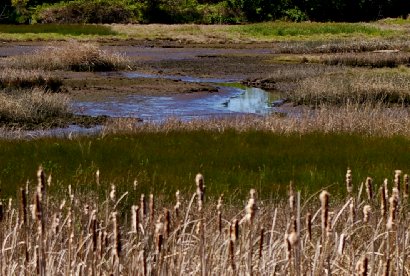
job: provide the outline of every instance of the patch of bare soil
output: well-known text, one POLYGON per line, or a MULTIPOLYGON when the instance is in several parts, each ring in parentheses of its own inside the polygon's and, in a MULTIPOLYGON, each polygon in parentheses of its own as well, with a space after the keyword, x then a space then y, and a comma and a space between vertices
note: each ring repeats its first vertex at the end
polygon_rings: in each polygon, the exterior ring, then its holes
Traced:
POLYGON ((160 95, 185 94, 201 92, 212 93, 218 92, 217 88, 208 84, 184 82, 179 80, 175 80, 156 78, 134 78, 132 79, 123 77, 116 74, 105 75, 97 73, 59 72, 63 77, 63 87, 69 94, 74 101, 103 101, 113 97, 119 98, 128 96, 133 94, 144 95, 160 95))

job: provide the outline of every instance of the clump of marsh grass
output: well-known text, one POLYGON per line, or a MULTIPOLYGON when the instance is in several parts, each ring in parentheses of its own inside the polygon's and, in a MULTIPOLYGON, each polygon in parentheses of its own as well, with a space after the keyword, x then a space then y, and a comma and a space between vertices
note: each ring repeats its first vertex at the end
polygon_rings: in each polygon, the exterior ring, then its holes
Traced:
POLYGON ((327 53, 356 53, 369 52, 381 50, 389 50, 394 49, 404 51, 408 51, 410 48, 410 42, 406 38, 390 39, 385 39, 377 38, 379 39, 351 40, 353 39, 337 40, 317 40, 301 42, 300 41, 294 42, 279 42, 277 48, 275 48, 276 53, 303 54, 314 54, 318 53, 322 54, 327 53))
POLYGON ((387 108, 381 104, 364 104, 350 103, 339 107, 335 106, 323 105, 318 106, 315 110, 306 109, 294 111, 296 113, 285 116, 279 115, 273 115, 264 117, 242 116, 227 118, 215 118, 199 119, 187 122, 176 119, 169 119, 161 123, 141 123, 139 120, 130 118, 122 118, 110 120, 104 127, 102 135, 113 133, 130 133, 187 131, 204 130, 222 132, 233 129, 240 132, 251 131, 265 131, 283 134, 299 133, 304 134, 316 132, 331 133, 339 133, 362 134, 370 136, 381 136, 388 137, 396 135, 400 135, 410 137, 410 111, 406 108, 395 107, 387 108))
POLYGON ((341 65, 357 67, 370 67, 374 68, 391 67, 389 68, 397 67, 401 65, 405 65, 410 64, 410 53, 396 52, 392 52, 382 53, 377 52, 355 53, 347 53, 332 55, 327 55, 320 57, 319 61, 327 65, 341 65))
POLYGON ((410 103, 410 94, 408 88, 410 85, 410 75, 406 73, 396 72, 358 70, 352 70, 345 73, 324 74, 319 76, 305 79, 300 82, 297 89, 289 94, 290 100, 296 104, 304 104, 316 106, 321 104, 340 105, 348 103, 362 103, 376 104, 380 103, 388 105, 390 104, 407 105, 410 103))
POLYGON ((71 41, 57 46, 49 46, 43 49, 37 51, 33 54, 13 57, 10 58, 10 63, 12 67, 51 70, 61 70, 84 71, 112 71, 130 68, 127 59, 122 54, 114 53, 101 49, 99 45, 91 43, 82 43, 75 41, 71 41))
MULTIPOLYGON (((410 219, 407 215, 409 206, 398 189, 387 187, 378 178, 374 182, 376 189, 388 189, 391 195, 387 223, 382 212, 372 212, 384 201, 361 199, 361 189, 353 189, 349 197, 345 199, 328 189, 318 194, 301 196, 300 192, 291 191, 289 200, 281 198, 274 201, 259 199, 256 206, 256 190, 251 189, 247 206, 230 202, 224 204, 224 220, 221 226, 218 218, 221 214, 215 210, 216 199, 207 197, 202 188, 204 179, 202 175, 196 177, 197 191, 192 195, 182 196, 177 192, 179 219, 172 203, 162 199, 161 193, 155 195, 157 202, 151 207, 149 218, 139 211, 137 196, 124 190, 117 196, 108 196, 111 192, 107 185, 105 194, 77 190, 69 185, 65 191, 59 190, 58 195, 50 192, 53 182, 47 178, 46 173, 40 166, 37 187, 26 186, 20 189, 17 201, 9 200, 7 205, 0 201, 0 239, 3 245, 0 250, 3 274, 30 274, 54 275, 63 274, 126 275, 172 275, 176 272, 181 274, 222 275, 275 275, 279 270, 290 275, 328 273, 334 275, 399 275, 407 270, 406 256, 410 253, 408 241, 410 219), (362 218, 351 218, 349 206, 362 211, 362 218), (306 227, 301 227, 301 213, 306 213, 306 227), (201 223, 201 231, 195 232, 197 223, 201 223), (121 208, 132 203, 131 214, 128 208, 121 208), (193 206, 196 198, 199 210, 193 206), (289 212, 289 203, 293 206, 289 212)), ((396 181, 405 182, 407 178, 395 172, 396 181)))
POLYGON ((6 68, 0 71, 0 88, 8 90, 19 89, 27 89, 35 87, 43 88, 45 90, 56 92, 60 90, 62 84, 62 80, 60 78, 52 76, 49 73, 42 70, 36 70, 16 69, 6 68))
POLYGON ((49 93, 40 88, 35 88, 31 90, 18 90, 11 93, 0 93, 0 122, 7 124, 19 124, 23 125, 27 123, 32 123, 37 124, 46 121, 51 118, 62 117, 67 116, 70 112, 70 102, 68 96, 60 93, 49 93))

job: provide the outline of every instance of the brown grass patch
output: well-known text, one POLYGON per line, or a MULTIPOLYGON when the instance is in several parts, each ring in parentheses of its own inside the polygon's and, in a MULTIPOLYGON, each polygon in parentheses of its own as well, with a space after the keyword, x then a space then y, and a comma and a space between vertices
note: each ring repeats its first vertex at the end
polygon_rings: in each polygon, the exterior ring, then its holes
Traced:
POLYGON ((0 94, 0 122, 4 124, 14 124, 18 125, 42 123, 44 121, 50 118, 61 117, 67 116, 70 112, 70 104, 68 96, 60 93, 48 93, 42 89, 37 88, 30 90, 17 90, 10 93, 2 92, 0 94))
POLYGON ((62 80, 60 78, 52 76, 47 72, 40 70, 13 69, 7 68, 0 71, 0 88, 9 90, 16 89, 24 89, 36 87, 42 88, 49 91, 56 92, 60 90, 62 84, 62 80))
POLYGON ((388 67, 392 68, 397 67, 401 65, 410 65, 410 53, 400 52, 383 53, 375 52, 369 53, 353 53, 332 55, 328 55, 320 57, 319 60, 321 62, 328 65, 343 65, 357 67, 371 67, 375 68, 388 67))
POLYGON ((124 55, 117 53, 112 53, 101 49, 97 44, 87 43, 82 43, 75 41, 71 41, 59 46, 50 46, 38 51, 31 55, 24 55, 10 58, 11 67, 51 70, 93 71, 111 71, 129 69, 129 64, 124 55))
POLYGON ((317 77, 309 78, 300 81, 298 88, 289 94, 290 100, 297 104, 304 104, 316 106, 321 104, 342 105, 350 102, 355 103, 374 103, 372 104, 382 103, 388 105, 392 104, 407 105, 410 103, 410 93, 408 89, 410 85, 410 76, 407 72, 378 70, 359 70, 355 69, 342 73, 323 74, 317 77))
POLYGON ((356 39, 357 40, 351 39, 328 41, 324 40, 288 42, 279 42, 275 48, 276 53, 302 54, 333 53, 355 53, 370 52, 380 50, 389 50, 394 49, 406 52, 410 51, 410 41, 407 39, 384 39, 380 38, 371 40, 367 39, 362 40, 356 39))
POLYGON ((361 134, 369 136, 387 136, 402 135, 410 137, 410 111, 406 108, 386 108, 383 104, 371 105, 349 104, 341 107, 329 106, 325 105, 313 110, 305 108, 299 109, 295 109, 284 107, 290 115, 280 114, 275 114, 265 117, 245 116, 241 116, 222 119, 199 119, 188 122, 184 122, 177 119, 170 119, 162 123, 142 123, 136 119, 127 118, 115 119, 111 120, 105 125, 103 135, 113 133, 133 133, 158 132, 208 130, 221 132, 232 129, 239 131, 265 131, 286 134, 298 133, 302 134, 318 132, 329 133, 334 133, 361 134))

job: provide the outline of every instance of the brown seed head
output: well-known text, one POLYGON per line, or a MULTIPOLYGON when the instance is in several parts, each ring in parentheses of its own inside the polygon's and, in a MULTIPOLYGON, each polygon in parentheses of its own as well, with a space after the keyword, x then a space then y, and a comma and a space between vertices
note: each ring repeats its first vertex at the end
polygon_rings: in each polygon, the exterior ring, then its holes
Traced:
POLYGON ((369 205, 365 205, 363 208, 363 222, 366 223, 369 221, 371 210, 371 206, 369 205))
POLYGON ((368 177, 367 178, 365 184, 366 190, 368 197, 369 200, 372 200, 373 198, 373 182, 372 178, 368 177))
POLYGON ((352 185, 352 172, 348 167, 346 175, 346 185, 348 193, 352 193, 353 186, 352 185))

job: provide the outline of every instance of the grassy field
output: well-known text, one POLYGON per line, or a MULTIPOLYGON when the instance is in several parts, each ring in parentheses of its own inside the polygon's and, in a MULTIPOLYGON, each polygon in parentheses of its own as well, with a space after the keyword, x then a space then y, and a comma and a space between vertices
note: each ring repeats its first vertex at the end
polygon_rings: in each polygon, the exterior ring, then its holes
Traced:
POLYGON ((232 25, 194 25, 190 24, 178 25, 162 25, 158 24, 144 25, 137 24, 133 25, 123 25, 119 24, 107 25, 61 25, 45 24, 23 25, 0 25, 0 31, 3 40, 65 40, 73 38, 83 40, 113 40, 136 39, 148 39, 179 40, 193 42, 199 42, 219 41, 234 42, 241 41, 245 42, 254 41, 268 42, 272 41, 337 39, 386 37, 401 36, 405 35, 404 29, 406 25, 400 23, 396 29, 386 28, 381 28, 379 24, 347 23, 317 23, 305 22, 299 23, 279 22, 259 23, 242 25, 238 26, 232 25))
POLYGON ((209 195, 216 196, 224 192, 232 200, 238 199, 243 200, 250 188, 257 188, 262 198, 284 196, 287 183, 291 180, 305 193, 319 190, 321 187, 332 186, 333 190, 339 191, 343 189, 343 177, 347 167, 352 167, 356 181, 364 181, 368 173, 378 184, 382 181, 386 171, 391 172, 398 168, 406 170, 410 161, 408 153, 410 142, 407 138, 394 137, 388 138, 364 137, 359 135, 325 134, 316 133, 308 134, 281 135, 259 131, 248 131, 241 133, 232 130, 221 133, 206 131, 172 131, 168 133, 142 133, 134 135, 110 135, 100 138, 90 138, 84 137, 71 140, 51 138, 46 138, 24 141, 0 141, 0 157, 0 170, 2 197, 14 195, 18 188, 26 182, 27 178, 33 182, 36 169, 41 163, 46 171, 53 175, 55 183, 54 191, 58 191, 70 184, 84 191, 92 190, 95 184, 94 175, 98 168, 101 173, 101 181, 106 188, 111 183, 116 183, 119 190, 128 189, 137 178, 139 184, 138 192, 151 192, 170 196, 178 189, 184 192, 193 191, 192 180, 198 171, 207 175, 206 183, 209 195))

